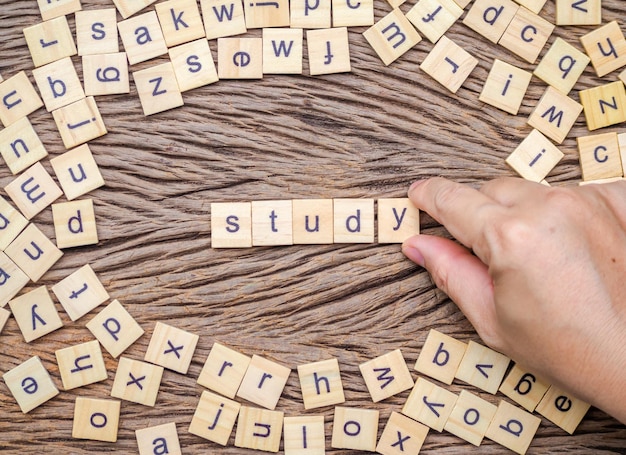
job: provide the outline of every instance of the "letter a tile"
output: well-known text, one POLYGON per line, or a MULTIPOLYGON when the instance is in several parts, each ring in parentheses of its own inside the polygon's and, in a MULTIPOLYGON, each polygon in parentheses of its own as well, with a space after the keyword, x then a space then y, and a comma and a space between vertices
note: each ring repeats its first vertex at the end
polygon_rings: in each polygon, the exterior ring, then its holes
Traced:
POLYGON ((5 253, 0 252, 0 307, 4 307, 15 295, 29 283, 30 279, 5 253))
MULTIPOLYGON (((9 245, 22 231, 28 224, 28 222, 24 216, 0 195, 0 250, 4 251, 9 245)), ((5 294, 0 290, 0 305, 4 305, 14 294, 4 300, 5 294)))
POLYGON ((175 421, 165 424, 153 426, 135 431, 139 451, 139 455, 153 455, 157 454, 182 455, 178 434, 175 421))

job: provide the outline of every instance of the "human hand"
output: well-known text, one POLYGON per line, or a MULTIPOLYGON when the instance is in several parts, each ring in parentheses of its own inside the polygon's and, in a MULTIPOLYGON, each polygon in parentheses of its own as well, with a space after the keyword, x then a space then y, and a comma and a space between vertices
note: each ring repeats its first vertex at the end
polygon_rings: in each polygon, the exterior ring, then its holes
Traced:
POLYGON ((626 182, 570 188, 548 187, 522 179, 506 178, 488 182, 478 190, 440 178, 434 178, 413 183, 408 195, 415 206, 429 214, 444 226, 462 245, 448 239, 426 235, 413 236, 403 244, 403 254, 428 270, 434 281, 461 309, 486 344, 540 374, 553 383, 626 423, 626 182))

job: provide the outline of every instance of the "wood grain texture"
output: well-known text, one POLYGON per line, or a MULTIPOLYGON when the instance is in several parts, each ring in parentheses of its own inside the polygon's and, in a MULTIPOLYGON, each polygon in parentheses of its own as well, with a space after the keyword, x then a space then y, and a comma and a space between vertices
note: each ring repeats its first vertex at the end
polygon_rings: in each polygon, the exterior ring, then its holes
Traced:
MULTIPOLYGON (((424 41, 386 68, 362 36, 364 26, 349 29, 352 73, 326 76, 267 76, 261 81, 223 81, 184 94, 185 107, 145 118, 133 83, 130 94, 96 98, 109 133, 89 143, 107 184, 93 193, 100 244, 71 250, 41 280, 50 287, 84 264, 91 264, 111 296, 120 301, 147 331, 125 354, 142 360, 156 321, 163 321, 201 336, 188 375, 166 371, 154 409, 127 402, 122 403, 119 439, 115 444, 71 439, 73 407, 76 395, 101 398, 109 397, 117 361, 104 353, 109 380, 64 393, 25 416, 0 380, 0 451, 8 454, 137 452, 134 430, 176 421, 184 453, 243 453, 232 445, 223 448, 186 432, 203 389, 195 383, 214 340, 250 355, 258 354, 294 369, 276 409, 291 415, 305 414, 295 367, 300 364, 338 357, 348 405, 381 410, 381 430, 392 410, 400 410, 409 391, 379 403, 372 403, 357 365, 400 347, 411 368, 431 327, 464 341, 479 340, 471 325, 444 294, 435 288, 427 273, 403 258, 398 245, 339 245, 254 248, 242 250, 211 250, 209 203, 266 199, 354 197, 402 197, 413 180, 436 175, 474 184, 513 174, 503 160, 530 131, 525 121, 546 87, 534 77, 518 116, 511 116, 477 101, 494 57, 530 71, 533 67, 457 22, 446 35, 480 60, 478 66, 456 95, 451 95, 418 68, 432 45, 424 41)), ((544 419, 528 453, 626 453, 626 427, 593 408, 572 437, 544 419)), ((64 328, 26 345, 12 317, 0 336, 0 373, 38 354, 58 386, 61 382, 53 351, 94 338, 84 326, 95 312, 73 323, 63 312, 64 328)), ((21 29, 41 21, 35 0, 0 0, 0 73, 5 79, 21 70, 33 69, 21 29)), ((566 156, 547 179, 554 185, 575 185, 581 177, 574 137, 588 133, 582 115, 561 147, 566 156)), ((449 434, 430 432, 422 453, 503 453, 503 448, 488 440, 478 449, 449 434)), ((52 157, 65 151, 51 115, 40 109, 29 117, 52 157)), ((620 0, 604 0, 603 22, 626 18, 626 3, 620 0)), ((558 35, 575 44, 589 28, 558 26, 550 42, 558 35)), ((596 78, 590 67, 572 93, 618 77, 596 78)), ((50 237, 55 235, 49 208, 32 220, 50 237)), ((445 234, 443 229, 426 216, 421 224, 424 233, 445 234)), ((82 0, 84 10, 112 6, 107 0, 82 0)), ((391 10, 387 2, 376 0, 376 20, 391 10)), ((330 445, 332 409, 324 407, 327 440, 330 445)), ((13 180, 6 167, 0 168, 0 187, 13 180)), ((542 13, 554 22, 554 2, 548 2, 542 13)), ((166 61, 158 59, 131 67, 133 71, 166 61)), ((478 390, 455 383, 451 391, 478 390)), ((335 455, 357 453, 349 450, 327 450, 335 455)), ((503 398, 479 394, 493 403, 503 398)), ((401 6, 405 13, 415 2, 401 6)), ((210 43, 216 58, 216 41, 210 43)))

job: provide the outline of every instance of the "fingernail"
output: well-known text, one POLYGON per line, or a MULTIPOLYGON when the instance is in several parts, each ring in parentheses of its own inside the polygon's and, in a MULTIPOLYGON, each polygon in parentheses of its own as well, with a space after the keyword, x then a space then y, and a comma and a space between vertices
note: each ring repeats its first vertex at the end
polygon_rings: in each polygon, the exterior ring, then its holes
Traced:
POLYGON ((420 266, 423 267, 425 266, 425 260, 423 256, 420 251, 416 248, 406 243, 402 245, 402 252, 406 257, 420 266))

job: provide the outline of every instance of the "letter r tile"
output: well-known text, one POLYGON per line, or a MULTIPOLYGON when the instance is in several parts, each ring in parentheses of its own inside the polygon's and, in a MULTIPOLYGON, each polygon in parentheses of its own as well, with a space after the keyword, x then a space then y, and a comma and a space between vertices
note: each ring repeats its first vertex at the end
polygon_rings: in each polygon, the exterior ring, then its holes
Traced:
POLYGON ((212 347, 208 357, 198 378, 197 383, 209 389, 219 393, 229 398, 234 398, 246 372, 250 363, 251 358, 239 352, 229 348, 219 343, 215 342, 212 347))
POLYGON ((288 379, 291 369, 254 354, 240 386, 236 396, 244 399, 268 409, 275 409, 288 379))

